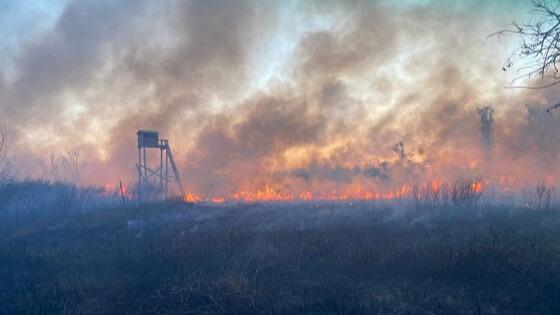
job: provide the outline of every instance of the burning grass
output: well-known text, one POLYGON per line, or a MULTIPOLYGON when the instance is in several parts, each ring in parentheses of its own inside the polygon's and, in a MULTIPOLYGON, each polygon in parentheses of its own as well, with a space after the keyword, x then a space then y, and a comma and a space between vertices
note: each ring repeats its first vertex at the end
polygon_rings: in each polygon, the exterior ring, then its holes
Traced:
POLYGON ((475 199, 479 199, 483 192, 483 185, 480 177, 473 180, 458 180, 453 185, 441 184, 438 180, 429 181, 426 185, 422 186, 417 184, 411 185, 405 184, 393 189, 377 190, 373 189, 366 185, 352 184, 338 189, 334 188, 329 191, 317 192, 308 191, 294 192, 284 192, 269 185, 265 184, 263 188, 252 191, 241 191, 233 193, 227 196, 205 197, 189 192, 183 196, 183 201, 195 203, 198 202, 219 203, 223 203, 227 201, 240 202, 265 202, 308 201, 368 201, 402 199, 413 199, 415 200, 424 198, 431 193, 437 199, 443 198, 445 199, 452 198, 453 203, 463 203, 468 198, 470 203, 475 203, 475 199), (438 195, 442 192, 442 196, 438 195))

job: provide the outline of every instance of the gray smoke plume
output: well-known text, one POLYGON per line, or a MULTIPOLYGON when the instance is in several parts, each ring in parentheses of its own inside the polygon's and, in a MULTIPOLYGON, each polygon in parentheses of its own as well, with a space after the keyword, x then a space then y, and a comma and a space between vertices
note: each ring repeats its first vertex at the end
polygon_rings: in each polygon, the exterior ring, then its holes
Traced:
MULTIPOLYGON (((52 26, 21 43, 17 57, 9 61, 15 70, 11 76, 2 72, 0 87, 0 110, 9 124, 14 165, 31 177, 41 173, 51 151, 57 155, 74 148, 80 152, 80 183, 103 183, 134 180, 135 136, 136 129, 156 129, 169 140, 188 190, 205 196, 226 195, 241 190, 254 190, 267 185, 283 191, 319 190, 328 192, 349 184, 370 187, 399 185, 410 180, 436 178, 447 180, 483 171, 479 135, 482 129, 484 147, 492 147, 493 163, 500 160, 485 177, 498 178, 505 174, 523 178, 557 174, 560 168, 544 163, 560 149, 559 143, 549 140, 542 146, 525 117, 523 102, 543 104, 559 90, 518 92, 503 90, 509 80, 499 70, 508 51, 501 42, 483 41, 485 37, 512 19, 495 18, 502 5, 482 2, 406 5, 384 1, 297 1, 293 2, 168 0, 110 1, 77 0, 68 3, 52 26), (406 160, 410 166, 404 173, 397 170, 392 144, 402 141, 407 144, 406 160), (480 115, 481 129, 474 108, 490 98, 500 116, 480 115), (512 170, 512 165, 524 164, 512 170)), ((556 122, 557 116, 537 120, 556 122)))

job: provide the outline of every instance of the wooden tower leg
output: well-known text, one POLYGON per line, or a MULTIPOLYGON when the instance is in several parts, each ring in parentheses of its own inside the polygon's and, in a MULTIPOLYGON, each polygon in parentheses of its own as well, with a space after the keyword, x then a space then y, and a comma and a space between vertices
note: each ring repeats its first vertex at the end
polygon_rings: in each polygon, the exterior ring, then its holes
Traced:
POLYGON ((148 177, 147 169, 146 154, 146 149, 144 146, 143 150, 143 154, 144 170, 144 180, 147 181, 148 177))
POLYGON ((168 171, 168 163, 169 159, 168 152, 167 148, 165 148, 165 196, 167 199, 168 193, 168 184, 169 180, 168 171))
POLYGON ((141 149, 142 148, 138 147, 138 162, 137 166, 138 172, 138 184, 137 188, 138 198, 140 201, 142 198, 142 180, 143 182, 142 175, 142 164, 141 153, 141 149))
POLYGON ((159 170, 160 184, 160 193, 164 192, 163 191, 163 146, 161 146, 160 149, 160 166, 159 170))

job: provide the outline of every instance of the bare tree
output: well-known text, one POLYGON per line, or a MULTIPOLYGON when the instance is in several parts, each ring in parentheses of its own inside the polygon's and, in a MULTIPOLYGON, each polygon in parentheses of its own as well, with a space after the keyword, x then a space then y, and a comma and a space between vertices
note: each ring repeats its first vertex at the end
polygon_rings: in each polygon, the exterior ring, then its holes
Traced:
POLYGON ((486 105, 477 109, 480 119, 481 127, 480 125, 481 136, 481 140, 486 160, 491 158, 494 139, 493 137, 494 121, 494 108, 490 105, 486 105))
POLYGON ((67 150, 60 158, 60 163, 63 168, 67 171, 70 181, 74 183, 78 183, 80 179, 80 150, 67 150))
POLYGON ((552 193, 553 189, 554 188, 550 187, 543 182, 542 182, 537 185, 536 190, 536 205, 535 205, 538 210, 549 210, 552 197, 552 193))
MULTIPOLYGON (((532 3, 532 8, 533 18, 525 24, 519 24, 514 22, 511 29, 505 29, 490 35, 500 37, 507 34, 514 34, 519 36, 520 44, 512 53, 504 64, 503 69, 505 72, 511 68, 516 68, 517 74, 510 85, 513 88, 541 89, 560 84, 559 61, 560 63, 560 10, 558 1, 534 0, 532 3), (521 80, 535 77, 542 79, 543 83, 539 85, 529 86, 517 83, 521 80)), ((560 107, 560 102, 551 106, 546 110, 549 112, 560 107)))
POLYGON ((53 180, 61 181, 66 182, 70 182, 76 184, 80 181, 80 172, 81 168, 80 161, 80 151, 76 149, 68 150, 58 156, 51 154, 50 159, 50 175, 53 180))
POLYGON ((400 163, 400 167, 403 168, 403 166, 404 162, 407 157, 403 141, 402 140, 401 142, 394 144, 392 148, 394 152, 398 155, 400 163))

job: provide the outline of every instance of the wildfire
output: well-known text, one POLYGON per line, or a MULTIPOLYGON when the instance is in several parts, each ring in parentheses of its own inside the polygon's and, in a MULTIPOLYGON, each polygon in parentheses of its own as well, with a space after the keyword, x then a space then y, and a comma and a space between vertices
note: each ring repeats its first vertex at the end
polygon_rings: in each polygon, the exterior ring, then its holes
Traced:
POLYGON ((281 193, 277 191, 267 184, 266 184, 262 190, 257 190, 256 192, 252 192, 244 191, 238 192, 232 195, 230 199, 248 202, 259 201, 286 201, 295 200, 294 195, 290 194, 281 193))
POLYGON ((471 185, 471 190, 476 193, 482 193, 483 189, 482 187, 482 183, 480 182, 473 182, 471 185))
MULTIPOLYGON (((215 204, 222 204, 228 202, 277 202, 300 201, 367 201, 415 198, 429 196, 433 197, 444 196, 458 189, 463 192, 481 194, 488 190, 494 193, 510 193, 518 190, 522 192, 523 186, 516 185, 516 178, 509 176, 501 176, 491 180, 482 181, 478 178, 471 181, 458 181, 454 186, 437 179, 428 181, 423 185, 412 185, 406 184, 390 189, 383 190, 367 185, 354 184, 347 187, 332 188, 328 191, 316 191, 308 190, 285 192, 271 184, 264 184, 261 189, 251 190, 242 190, 226 195, 205 196, 190 192, 182 196, 185 202, 195 203, 204 202, 215 204)), ((106 194, 121 194, 120 185, 106 184, 101 187, 106 194)), ((122 190, 123 195, 128 198, 132 193, 129 188, 123 185, 122 190)), ((544 178, 543 183, 553 187, 554 177, 544 178)))
POLYGON ((364 189, 358 185, 346 190, 338 191, 335 189, 328 193, 321 193, 308 191, 304 191, 297 193, 286 193, 278 191, 268 184, 261 189, 254 191, 242 191, 236 192, 228 196, 216 196, 208 198, 204 198, 193 193, 186 194, 183 199, 188 202, 208 202, 218 204, 228 201, 249 202, 268 202, 303 201, 321 200, 326 201, 339 201, 362 200, 384 200, 402 198, 411 193, 411 187, 406 185, 389 192, 381 192, 364 189))
POLYGON ((221 204, 219 203, 224 203, 225 201, 226 200, 222 197, 213 197, 215 198, 211 198, 211 202, 214 203, 221 204))
POLYGON ((202 198, 199 196, 195 194, 191 193, 187 193, 183 198, 185 202, 190 202, 195 203, 193 202, 198 202, 202 201, 202 198))

